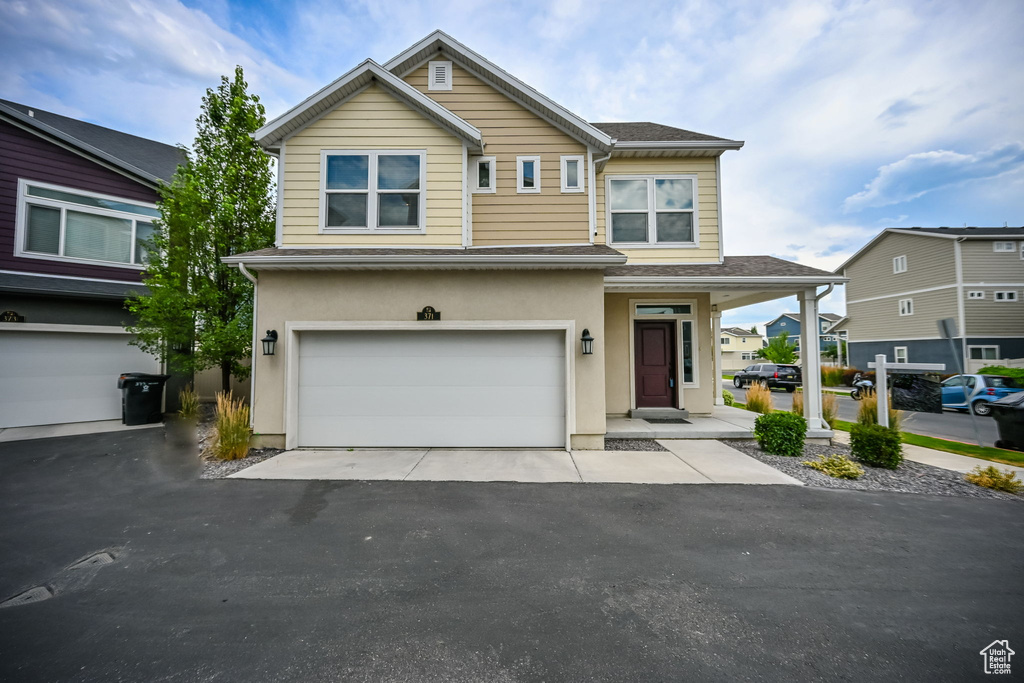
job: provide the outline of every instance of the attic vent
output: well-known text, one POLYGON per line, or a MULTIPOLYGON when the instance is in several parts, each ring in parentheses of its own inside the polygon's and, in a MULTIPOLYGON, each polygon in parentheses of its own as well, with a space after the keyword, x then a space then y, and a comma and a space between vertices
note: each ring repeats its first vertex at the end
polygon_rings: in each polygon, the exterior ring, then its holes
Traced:
POLYGON ((429 81, 428 90, 452 90, 452 63, 449 61, 430 61, 428 65, 429 81))

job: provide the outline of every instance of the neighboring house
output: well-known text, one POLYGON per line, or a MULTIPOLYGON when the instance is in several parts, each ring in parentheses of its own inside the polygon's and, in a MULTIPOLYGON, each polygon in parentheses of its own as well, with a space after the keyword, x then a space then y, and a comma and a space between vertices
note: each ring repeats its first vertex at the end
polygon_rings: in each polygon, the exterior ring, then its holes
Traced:
POLYGON ((129 337, 122 326, 131 321, 123 303, 133 291, 142 291, 140 275, 145 258, 143 243, 152 233, 158 184, 172 175, 183 155, 178 148, 0 99, 0 358, 0 428, 121 418, 117 376, 124 371, 159 372, 157 360, 128 344, 129 337))
MULTIPOLYGON (((721 155, 743 143, 652 123, 590 124, 447 35, 437 31, 382 66, 369 59, 256 132, 257 141, 280 160, 279 205, 276 247, 224 259, 252 275, 256 284, 256 335, 277 334, 276 353, 254 356, 254 429, 259 444, 287 447, 495 447, 602 448, 607 415, 656 408, 674 414, 710 414, 719 398, 717 353, 721 310, 801 294, 805 312, 816 320, 816 287, 844 279, 826 272, 767 256, 723 257, 719 180, 721 155)), ((820 427, 820 411, 810 410, 812 427, 820 427)))
POLYGON ((722 361, 721 366, 722 370, 735 370, 742 369, 751 364, 757 356, 757 352, 765 345, 764 339, 760 333, 736 327, 722 328, 719 341, 722 361))
POLYGON ((890 228, 883 231, 836 270, 850 279, 846 287, 847 316, 829 330, 848 334, 850 364, 864 370, 877 354, 885 354, 890 362, 945 363, 947 374, 957 372, 957 360, 964 360, 968 372, 1004 359, 1024 359, 1024 227, 1007 228, 890 228), (940 337, 937 321, 953 317, 960 336, 951 344, 940 337))
MULTIPOLYGON (((788 334, 787 340, 791 343, 796 343, 798 354, 802 346, 800 340, 802 332, 801 316, 797 313, 783 313, 775 319, 765 324, 766 336, 769 342, 774 338, 779 336, 784 332, 788 334)), ((837 344, 837 338, 834 334, 825 334, 842 316, 831 313, 819 313, 818 320, 819 348, 823 352, 828 346, 837 344)))

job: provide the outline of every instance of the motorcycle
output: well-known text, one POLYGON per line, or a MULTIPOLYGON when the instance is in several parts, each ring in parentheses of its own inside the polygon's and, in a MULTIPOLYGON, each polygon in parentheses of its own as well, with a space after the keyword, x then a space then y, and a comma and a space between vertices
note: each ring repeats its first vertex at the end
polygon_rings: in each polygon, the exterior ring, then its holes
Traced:
POLYGON ((859 372, 855 374, 853 381, 853 389, 850 393, 851 398, 855 400, 859 400, 864 396, 872 396, 875 392, 874 382, 862 376, 859 372))

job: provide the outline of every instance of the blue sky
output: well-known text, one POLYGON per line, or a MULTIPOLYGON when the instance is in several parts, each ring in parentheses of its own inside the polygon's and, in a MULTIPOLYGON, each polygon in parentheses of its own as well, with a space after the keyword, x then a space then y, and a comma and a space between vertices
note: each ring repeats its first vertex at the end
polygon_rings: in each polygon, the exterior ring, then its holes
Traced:
MULTIPOLYGON (((619 0, 565 0, 547 3, 462 0, 433 3, 411 0, 235 2, 224 0, 0 0, 0 97, 168 142, 190 144, 202 93, 240 63, 273 117, 370 56, 381 63, 439 27, 590 121, 649 120, 747 142, 743 150, 723 156, 723 215, 726 254, 770 254, 831 270, 885 226, 1024 226, 1024 1, 755 1, 709 0, 630 3, 619 0)), ((726 325, 762 324, 796 305, 793 299, 727 312, 726 325)), ((841 288, 826 301, 825 309, 843 313, 841 288)))

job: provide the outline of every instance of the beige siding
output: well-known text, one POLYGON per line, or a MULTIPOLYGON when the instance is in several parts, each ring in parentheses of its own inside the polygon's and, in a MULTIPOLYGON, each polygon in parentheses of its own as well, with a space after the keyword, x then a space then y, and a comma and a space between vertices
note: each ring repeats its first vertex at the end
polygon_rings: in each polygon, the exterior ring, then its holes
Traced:
POLYGON ((965 287, 964 296, 965 327, 969 336, 977 337, 988 336, 1024 336, 1024 284, 1013 287, 965 287), (1016 291, 1018 300, 1014 302, 1004 301, 996 302, 993 293, 997 291, 1016 291), (969 290, 983 291, 986 295, 983 300, 966 299, 969 290))
POLYGON ((986 240, 965 240, 961 245, 961 255, 963 267, 963 282, 968 283, 1024 283, 1024 263, 1020 251, 1021 240, 1014 241, 1015 249, 1013 253, 993 251, 993 242, 986 240))
POLYGON ((390 245, 449 246, 462 244, 463 169, 463 145, 459 140, 373 85, 333 110, 286 141, 283 192, 283 245, 390 245), (427 162, 426 234, 360 234, 354 235, 318 234, 320 194, 320 154, 322 149, 425 149, 427 162))
POLYGON ((956 288, 951 288, 903 296, 897 295, 867 302, 847 304, 848 323, 845 327, 849 332, 851 341, 919 339, 938 338, 937 321, 946 318, 957 317, 956 288), (899 299, 908 298, 913 300, 914 314, 910 316, 899 316, 899 299))
POLYGON ((472 195, 473 214, 472 229, 474 245, 589 243, 589 217, 587 193, 561 193, 560 160, 561 155, 586 155, 585 146, 458 66, 453 66, 453 86, 451 91, 431 91, 427 89, 427 64, 405 76, 406 81, 479 129, 483 136, 486 156, 496 156, 496 193, 472 195), (540 155, 541 194, 516 194, 516 156, 540 155))
POLYGON ((848 302, 874 297, 952 284, 956 282, 953 240, 939 238, 888 233, 868 251, 846 269, 846 275, 851 280, 846 286, 846 298, 848 302), (893 271, 893 258, 902 255, 907 255, 907 271, 896 275, 893 271))
POLYGON ((629 263, 700 262, 718 262, 721 257, 718 230, 718 213, 716 164, 714 158, 614 158, 608 161, 602 173, 598 174, 596 186, 596 206, 597 234, 595 243, 606 244, 606 206, 605 201, 606 177, 621 175, 670 173, 675 174, 692 174, 697 176, 699 248, 667 248, 619 249, 628 256, 629 263))

